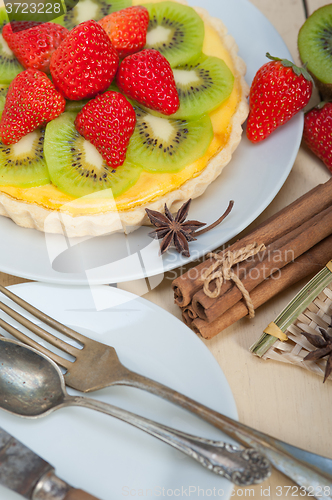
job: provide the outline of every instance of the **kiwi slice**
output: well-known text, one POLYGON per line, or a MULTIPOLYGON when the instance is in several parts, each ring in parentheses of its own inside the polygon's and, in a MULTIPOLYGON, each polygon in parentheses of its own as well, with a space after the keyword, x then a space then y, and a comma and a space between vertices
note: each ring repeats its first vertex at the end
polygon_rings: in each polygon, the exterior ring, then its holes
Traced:
POLYGON ((220 58, 203 56, 194 64, 189 64, 173 69, 176 84, 180 100, 180 107, 176 113, 172 115, 172 118, 191 118, 211 111, 221 105, 230 95, 233 89, 234 82, 234 78, 233 74, 224 61, 220 58))
POLYGON ((77 25, 81 23, 92 19, 97 21, 113 12, 127 7, 132 5, 132 0, 80 0, 78 4, 70 10, 64 15, 54 20, 55 23, 61 24, 70 30, 77 25))
POLYGON ((4 39, 2 35, 2 28, 8 21, 7 13, 3 6, 0 10, 0 83, 10 83, 24 68, 20 65, 13 52, 9 48, 7 43, 4 39))
POLYGON ((329 4, 315 11, 305 22, 301 28, 298 37, 298 46, 300 57, 303 63, 306 64, 309 71, 314 77, 319 88, 325 93, 331 93, 332 89, 332 4, 329 4))
POLYGON ((127 160, 123 164, 115 169, 110 168, 105 162, 95 147, 81 136, 76 129, 74 124, 76 113, 66 112, 47 124, 45 139, 45 157, 48 167, 52 183, 62 191, 75 197, 80 197, 103 190, 110 190, 104 195, 114 199, 135 184, 143 169, 127 160))
MULTIPOLYGON (((223 60, 219 58, 202 55, 195 63, 182 66, 173 69, 176 85, 180 101, 180 106, 177 112, 171 115, 170 118, 175 119, 191 119, 212 111, 222 104, 230 95, 233 89, 234 81, 234 75, 223 60)), ((142 105, 143 109, 156 116, 166 117, 164 115, 156 111, 148 109, 142 105)))
POLYGON ((0 185, 10 185, 24 188, 43 185, 49 183, 50 179, 43 152, 45 129, 41 128, 34 131, 28 134, 15 144, 9 145, 5 145, 0 141, 0 185))
POLYGON ((127 152, 127 158, 142 166, 144 170, 151 172, 165 173, 172 172, 178 172, 204 155, 208 148, 213 136, 213 130, 211 121, 208 115, 204 115, 195 120, 176 120, 166 117, 161 117, 153 115, 138 107, 134 106, 136 114, 136 125, 134 133, 130 140, 129 146, 127 152))
POLYGON ((143 4, 148 9, 150 18, 145 48, 156 49, 162 53, 167 59, 172 67, 179 66, 199 57, 202 51, 204 35, 204 24, 201 18, 192 7, 187 6, 171 1, 167 1, 153 4, 143 4))
POLYGON ((9 85, 10 84, 1 84, 0 82, 0 120, 2 115, 2 114, 5 104, 6 96, 8 91, 9 85))
POLYGON ((67 100, 66 102, 65 111, 78 113, 89 101, 89 99, 85 99, 83 100, 75 101, 67 100))

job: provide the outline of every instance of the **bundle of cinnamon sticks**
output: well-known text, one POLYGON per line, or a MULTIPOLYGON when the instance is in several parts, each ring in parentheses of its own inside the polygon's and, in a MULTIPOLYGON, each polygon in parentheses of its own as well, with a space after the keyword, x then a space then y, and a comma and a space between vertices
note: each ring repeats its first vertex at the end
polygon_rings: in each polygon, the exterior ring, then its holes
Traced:
MULTIPOLYGON (((255 309, 280 292, 304 278, 319 271, 332 257, 332 178, 329 181, 316 187, 260 225, 252 232, 223 251, 221 255, 243 249, 252 244, 265 245, 265 249, 249 259, 236 265, 232 269, 250 295, 251 302, 255 309)), ((207 292, 203 285, 208 271, 216 262, 215 257, 210 257, 173 281, 172 286, 174 291, 175 303, 181 307, 184 322, 197 333, 206 339, 210 339, 229 326, 248 314, 248 307, 238 286, 231 280, 223 281, 218 294, 214 293, 217 285, 216 279, 209 282, 207 292)))

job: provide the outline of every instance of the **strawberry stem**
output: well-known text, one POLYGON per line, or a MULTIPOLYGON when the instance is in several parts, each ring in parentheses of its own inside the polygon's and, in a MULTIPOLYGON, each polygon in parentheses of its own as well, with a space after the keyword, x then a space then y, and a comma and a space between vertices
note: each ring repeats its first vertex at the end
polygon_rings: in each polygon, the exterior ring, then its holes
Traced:
POLYGON ((314 84, 313 80, 306 67, 308 65, 306 64, 302 67, 297 66, 292 62, 286 59, 282 59, 277 57, 271 56, 267 51, 266 56, 266 57, 273 61, 280 61, 283 66, 292 68, 295 74, 298 76, 302 75, 304 78, 314 84))

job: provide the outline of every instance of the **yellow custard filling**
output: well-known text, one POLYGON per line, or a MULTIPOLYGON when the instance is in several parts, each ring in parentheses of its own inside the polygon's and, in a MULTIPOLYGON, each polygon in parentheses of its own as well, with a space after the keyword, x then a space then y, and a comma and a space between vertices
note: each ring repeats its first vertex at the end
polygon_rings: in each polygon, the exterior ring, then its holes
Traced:
MULTIPOLYGON (((104 199, 101 192, 96 195, 77 199, 60 191, 51 184, 38 187, 26 188, 21 188, 10 186, 0 186, 0 192, 5 193, 15 199, 41 206, 48 209, 63 211, 75 215, 93 214, 116 210, 121 211, 131 210, 159 198, 183 185, 187 181, 198 176, 207 165, 209 161, 227 142, 230 134, 230 121, 236 110, 241 98, 241 90, 232 59, 228 51, 224 46, 218 33, 209 25, 205 22, 205 35, 203 47, 203 53, 209 56, 214 56, 223 59, 235 76, 234 87, 230 96, 220 107, 210 114, 214 135, 206 154, 192 164, 187 166, 178 173, 150 173, 143 171, 135 185, 114 200, 104 199)), ((135 0, 132 5, 143 3, 135 0)))

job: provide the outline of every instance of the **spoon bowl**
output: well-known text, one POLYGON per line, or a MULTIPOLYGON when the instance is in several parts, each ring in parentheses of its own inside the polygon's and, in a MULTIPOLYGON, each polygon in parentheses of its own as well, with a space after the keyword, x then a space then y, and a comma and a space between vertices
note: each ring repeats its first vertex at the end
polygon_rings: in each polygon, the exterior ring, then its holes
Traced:
POLYGON ((45 415, 51 412, 54 408, 63 404, 65 399, 66 391, 61 372, 58 367, 43 356, 32 350, 27 348, 23 345, 10 341, 5 341, 1 340, 0 359, 0 407, 17 415, 28 417, 37 417, 45 415))

